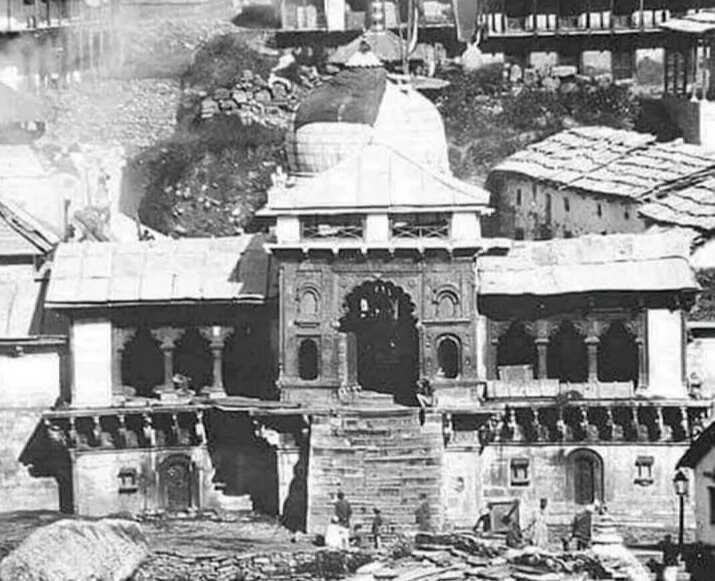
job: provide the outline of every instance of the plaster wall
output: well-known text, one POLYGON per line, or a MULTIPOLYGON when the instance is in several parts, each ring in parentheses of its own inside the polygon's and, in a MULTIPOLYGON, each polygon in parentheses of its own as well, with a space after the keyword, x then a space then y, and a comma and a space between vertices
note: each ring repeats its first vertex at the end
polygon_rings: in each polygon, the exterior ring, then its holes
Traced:
POLYGON ((156 510, 165 508, 160 489, 159 467, 164 460, 173 455, 187 455, 195 465, 195 486, 192 505, 196 508, 207 508, 215 505, 212 480, 213 472, 209 455, 206 447, 188 447, 180 449, 147 449, 97 450, 73 453, 73 491, 75 502, 74 513, 83 516, 97 517, 120 512, 135 514, 148 510, 156 510), (119 472, 127 469, 137 471, 137 489, 133 491, 121 492, 119 472))
POLYGON ((687 346, 687 363, 686 368, 689 376, 694 372, 702 383, 701 390, 702 396, 708 398, 715 395, 715 335, 709 333, 708 335, 700 336, 696 336, 687 346))
POLYGON ((111 322, 107 319, 98 319, 77 319, 72 322, 70 337, 70 345, 72 354, 73 374, 73 379, 71 405, 76 408, 89 407, 110 406, 112 402, 112 390, 111 369, 112 365, 111 322))
POLYGON ((26 352, 21 356, 0 355, 0 447, 0 512, 18 510, 57 510, 59 503, 58 489, 54 478, 37 478, 30 476, 28 469, 17 460, 36 427, 44 410, 53 404, 60 394, 60 359, 58 353, 51 351, 36 352, 26 352))
POLYGON ((567 189, 560 190, 553 186, 536 182, 519 174, 507 173, 503 175, 501 192, 497 194, 500 229, 501 235, 513 237, 521 230, 525 239, 539 239, 542 225, 551 233, 551 237, 574 237, 591 233, 599 234, 614 233, 637 233, 645 230, 645 225, 637 214, 637 204, 625 197, 610 197, 567 189))
MULTIPOLYGON (((549 500, 549 524, 560 527, 569 526, 575 513, 582 508, 575 503, 567 473, 567 458, 571 452, 585 448, 599 454, 603 463, 604 498, 609 510, 623 529, 630 531, 640 528, 671 529, 677 527, 678 503, 673 490, 672 480, 677 462, 687 448, 687 444, 601 444, 592 446, 544 444, 518 445, 492 444, 481 450, 477 444, 465 445, 458 441, 450 444, 444 455, 443 470, 447 502, 446 516, 451 526, 473 526, 481 506, 486 502, 519 500, 521 525, 527 526, 542 497, 549 500), (511 483, 510 461, 515 458, 527 459, 529 463, 529 481, 527 485, 515 486, 511 483), (637 483, 638 473, 636 462, 639 456, 651 456, 654 460, 652 467, 652 483, 645 485, 637 483), (457 478, 462 478, 467 485, 458 493, 461 483, 457 478), (477 480, 472 479, 476 472, 477 480)), ((692 525, 692 506, 687 509, 687 524, 692 525)))
POLYGON ((648 377, 648 395, 667 398, 678 398, 687 396, 684 378, 684 347, 683 340, 684 336, 683 317, 681 310, 671 311, 667 309, 648 309, 647 314, 648 377))
POLYGON ((712 506, 710 501, 711 489, 715 495, 715 480, 712 475, 715 470, 715 448, 711 448, 709 452, 702 458, 695 469, 691 484, 691 493, 694 497, 695 507, 695 533, 696 539, 706 544, 711 546, 715 545, 715 515, 711 514, 712 506))

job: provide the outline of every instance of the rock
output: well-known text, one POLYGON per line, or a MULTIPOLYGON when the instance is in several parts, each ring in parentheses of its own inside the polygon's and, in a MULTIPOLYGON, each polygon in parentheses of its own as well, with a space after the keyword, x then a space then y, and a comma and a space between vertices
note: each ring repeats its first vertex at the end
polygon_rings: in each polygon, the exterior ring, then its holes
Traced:
POLYGON ((139 523, 116 519, 104 519, 99 521, 61 520, 36 530, 0 563, 0 581, 123 581, 129 579, 148 554, 148 545, 139 523))

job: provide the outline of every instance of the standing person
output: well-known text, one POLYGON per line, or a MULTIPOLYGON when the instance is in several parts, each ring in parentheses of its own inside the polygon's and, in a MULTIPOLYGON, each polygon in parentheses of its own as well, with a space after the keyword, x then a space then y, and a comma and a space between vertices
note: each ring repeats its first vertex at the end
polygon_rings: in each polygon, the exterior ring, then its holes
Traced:
POLYGON ((491 529, 491 509, 489 505, 485 504, 480 512, 477 520, 472 530, 476 533, 483 532, 488 533, 491 529))
POLYGON ((531 530, 531 541, 533 545, 541 549, 547 549, 549 541, 548 536, 548 530, 546 514, 548 503, 548 499, 542 498, 540 502, 539 510, 535 513, 529 526, 531 530))
POLYGON ((373 515, 371 529, 374 541, 374 548, 379 550, 381 548, 382 542, 381 536, 384 523, 381 513, 380 509, 375 507, 373 510, 373 515))
POLYGON ((340 491, 337 494, 337 500, 334 507, 336 516, 340 525, 349 531, 350 527, 350 520, 352 513, 351 505, 345 498, 344 492, 340 491))
POLYGON ((675 581, 677 577, 678 567, 678 548, 672 541, 672 537, 670 534, 666 534, 663 541, 659 545, 662 552, 663 562, 663 581, 675 581))
POLYGON ((592 526, 592 514, 593 508, 590 504, 581 512, 575 515, 572 525, 572 538, 575 538, 577 542, 576 550, 584 550, 588 548, 591 542, 592 526))
POLYGON ((419 532, 429 532, 432 530, 431 521, 431 513, 429 504, 426 493, 420 493, 420 504, 415 512, 415 519, 419 532))

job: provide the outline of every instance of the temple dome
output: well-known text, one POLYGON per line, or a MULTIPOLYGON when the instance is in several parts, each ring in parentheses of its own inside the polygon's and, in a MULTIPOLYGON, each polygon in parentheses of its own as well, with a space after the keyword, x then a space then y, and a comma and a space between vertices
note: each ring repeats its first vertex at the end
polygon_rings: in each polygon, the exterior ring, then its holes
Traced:
POLYGON ((343 160, 358 153, 368 144, 381 144, 392 148, 414 161, 440 172, 449 172, 447 145, 443 121, 435 105, 409 85, 398 85, 388 80, 386 70, 376 67, 353 67, 345 69, 310 94, 300 105, 287 136, 287 152, 290 172, 295 175, 320 173, 333 167, 343 160))

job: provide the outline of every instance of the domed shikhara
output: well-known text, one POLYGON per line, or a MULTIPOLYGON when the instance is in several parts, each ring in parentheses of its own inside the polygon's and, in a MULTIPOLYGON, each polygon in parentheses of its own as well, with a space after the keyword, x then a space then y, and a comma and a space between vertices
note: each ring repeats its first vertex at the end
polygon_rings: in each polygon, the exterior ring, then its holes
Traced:
POLYGON ((368 144, 385 145, 416 162, 438 172, 449 172, 447 145, 443 122, 437 109, 430 101, 408 85, 397 85, 388 80, 383 68, 347 68, 311 93, 299 106, 292 127, 287 136, 287 151, 290 172, 295 175, 316 174, 328 170, 347 158, 358 154, 368 144))

